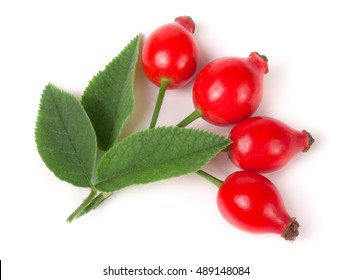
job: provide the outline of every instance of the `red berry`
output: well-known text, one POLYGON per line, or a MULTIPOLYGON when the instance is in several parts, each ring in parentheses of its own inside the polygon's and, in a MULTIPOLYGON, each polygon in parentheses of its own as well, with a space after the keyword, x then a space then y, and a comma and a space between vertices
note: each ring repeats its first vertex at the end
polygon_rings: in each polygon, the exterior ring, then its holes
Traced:
POLYGON ((160 87, 161 85, 161 80, 165 78, 169 80, 167 88, 171 89, 181 87, 188 83, 193 77, 197 71, 199 59, 199 49, 197 43, 193 37, 193 33, 196 25, 190 17, 183 16, 175 19, 174 23, 167 24, 160 27, 152 32, 145 42, 142 53, 142 65, 145 73, 149 80, 160 87))
POLYGON ((214 60, 208 64, 201 70, 196 79, 193 88, 193 100, 195 108, 200 110, 204 119, 211 123, 218 125, 228 125, 236 123, 252 115, 258 108, 262 98, 263 86, 263 75, 268 73, 268 62, 266 57, 254 52, 247 58, 227 57, 214 60))
POLYGON ((282 168, 296 154, 302 151, 307 151, 314 141, 312 137, 308 132, 304 130, 300 132, 275 119, 267 117, 251 117, 237 124, 230 132, 229 137, 233 143, 229 146, 229 156, 232 162, 237 166, 243 169, 247 170, 263 172, 270 172, 282 168))
POLYGON ((289 216, 285 208, 281 197, 277 189, 273 183, 265 177, 257 173, 248 171, 238 171, 228 176, 219 189, 217 197, 217 204, 220 212, 227 221, 234 226, 248 232, 255 233, 275 233, 279 234, 287 240, 294 240, 298 235, 298 229, 299 225, 295 219, 289 216))

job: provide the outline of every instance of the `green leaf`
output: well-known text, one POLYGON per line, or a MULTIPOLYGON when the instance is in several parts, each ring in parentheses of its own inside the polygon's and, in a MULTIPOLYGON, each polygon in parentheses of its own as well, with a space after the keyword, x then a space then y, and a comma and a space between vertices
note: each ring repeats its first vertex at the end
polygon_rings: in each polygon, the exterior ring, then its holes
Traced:
POLYGON ((49 169, 59 178, 77 186, 84 187, 91 186, 91 179, 96 159, 97 145, 95 133, 91 123, 87 115, 79 101, 73 96, 66 92, 59 89, 52 84, 48 84, 44 90, 41 99, 39 111, 36 124, 35 135, 36 143, 39 154, 49 169))
POLYGON ((111 192, 133 184, 139 184, 152 182, 188 174, 197 171, 203 166, 213 157, 229 145, 231 141, 227 138, 207 131, 175 127, 159 127, 139 132, 138 132, 117 143, 103 156, 97 169, 97 181, 96 188, 102 191, 111 192))
POLYGON ((94 127, 97 137, 98 145, 100 149, 105 150, 109 149, 114 143, 120 135, 123 126, 127 119, 132 113, 134 109, 133 84, 135 75, 135 69, 139 54, 140 39, 141 35, 138 35, 129 43, 121 53, 108 64, 104 70, 99 72, 90 82, 85 91, 82 97, 82 103, 94 127))

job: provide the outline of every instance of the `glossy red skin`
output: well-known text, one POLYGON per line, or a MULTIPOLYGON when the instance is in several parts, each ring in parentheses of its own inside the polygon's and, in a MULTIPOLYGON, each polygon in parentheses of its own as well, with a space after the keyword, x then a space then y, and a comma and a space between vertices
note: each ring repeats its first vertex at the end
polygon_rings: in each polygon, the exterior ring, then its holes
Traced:
POLYGON ((229 148, 229 157, 234 164, 242 169, 260 172, 271 172, 279 169, 286 165, 294 155, 302 151, 306 151, 312 143, 310 143, 311 136, 305 131, 298 131, 279 121, 273 118, 257 116, 249 118, 239 123, 230 132, 229 137, 232 142, 229 148))
POLYGON ((191 81, 197 71, 199 60, 199 48, 194 38, 192 33, 194 30, 194 22, 188 17, 178 17, 176 22, 164 25, 153 31, 146 40, 142 52, 142 64, 144 72, 150 81, 160 87, 162 78, 166 78, 169 80, 168 89, 173 89, 182 87, 191 81))
POLYGON ((217 204, 220 212, 227 221, 234 226, 242 230, 253 233, 276 233, 283 236, 287 228, 295 219, 290 217, 286 210, 281 197, 275 185, 267 178, 257 173, 248 171, 238 171, 228 176, 219 189, 217 197, 217 204))
POLYGON ((267 58, 254 52, 246 58, 230 57, 226 57, 214 60, 205 66, 196 77, 193 88, 193 98, 194 106, 202 112, 202 117, 207 121, 216 125, 221 125, 221 126, 234 124, 252 115, 258 108, 262 99, 263 91, 263 75, 268 72, 267 58))

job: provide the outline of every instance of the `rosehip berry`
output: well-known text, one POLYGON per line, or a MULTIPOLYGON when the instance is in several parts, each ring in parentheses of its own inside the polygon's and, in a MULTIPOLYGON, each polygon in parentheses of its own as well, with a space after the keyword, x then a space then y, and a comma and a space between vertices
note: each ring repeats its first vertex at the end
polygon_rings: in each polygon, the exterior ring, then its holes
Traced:
POLYGON ((266 57, 252 51, 248 58, 226 57, 214 60, 205 66, 196 77, 193 88, 193 100, 195 108, 201 112, 203 118, 207 121, 216 125, 228 125, 236 123, 252 115, 257 109, 262 99, 263 87, 263 78, 264 74, 268 73, 268 61, 266 57))
POLYGON ((253 233, 275 233, 279 234, 287 240, 293 240, 299 235, 298 231, 299 225, 295 218, 290 217, 285 208, 281 197, 275 185, 267 178, 257 173, 248 171, 238 171, 228 176, 219 189, 217 197, 217 204, 220 212, 227 221, 234 226, 245 231, 253 233))
POLYGON ((229 156, 232 162, 237 166, 243 169, 247 170, 263 172, 269 172, 277 170, 281 168, 296 154, 301 151, 306 152, 315 141, 310 134, 304 130, 300 132, 275 119, 267 117, 251 117, 237 124, 231 131, 229 137, 233 143, 229 146, 229 156))
POLYGON ((142 52, 142 63, 143 69, 148 79, 158 86, 161 86, 162 79, 167 79, 168 83, 167 88, 171 89, 181 87, 188 83, 193 77, 197 71, 199 59, 199 49, 197 43, 194 38, 193 34, 195 27, 195 22, 189 17, 183 16, 175 19, 174 23, 164 25, 152 32, 145 42, 142 52))

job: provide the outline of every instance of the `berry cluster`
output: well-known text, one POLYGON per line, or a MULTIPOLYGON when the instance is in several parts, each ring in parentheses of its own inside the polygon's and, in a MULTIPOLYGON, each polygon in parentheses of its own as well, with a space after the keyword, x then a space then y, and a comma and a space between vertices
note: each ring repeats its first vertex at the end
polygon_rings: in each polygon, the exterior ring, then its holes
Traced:
POLYGON ((291 158, 298 153, 307 151, 314 141, 311 135, 306 131, 298 131, 292 128, 278 120, 265 116, 252 116, 261 103, 263 92, 263 82, 264 74, 268 73, 268 58, 253 51, 247 58, 233 57, 223 57, 210 62, 197 74, 200 54, 198 45, 194 38, 195 22, 189 17, 183 16, 175 19, 174 23, 164 25, 155 30, 146 40, 142 52, 142 64, 144 72, 150 81, 161 88, 158 97, 150 127, 155 127, 162 102, 167 89, 177 89, 187 84, 197 75, 194 82, 192 95, 195 109, 191 114, 177 125, 183 128, 196 119, 200 117, 212 124, 222 126, 234 125, 228 137, 232 142, 227 150, 231 161, 242 170, 233 173, 226 178, 224 182, 201 170, 196 173, 213 182, 219 187, 217 201, 219 211, 229 223, 243 230, 256 233, 263 232, 278 233, 287 240, 293 240, 297 237, 299 225, 295 218, 290 216, 285 209, 282 199, 275 185, 260 173, 276 171, 286 165, 291 158))

